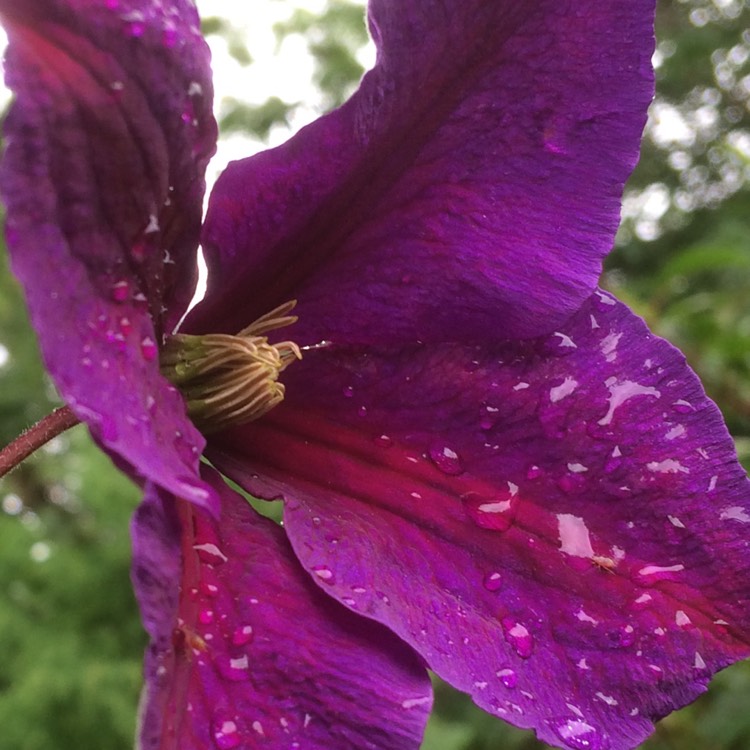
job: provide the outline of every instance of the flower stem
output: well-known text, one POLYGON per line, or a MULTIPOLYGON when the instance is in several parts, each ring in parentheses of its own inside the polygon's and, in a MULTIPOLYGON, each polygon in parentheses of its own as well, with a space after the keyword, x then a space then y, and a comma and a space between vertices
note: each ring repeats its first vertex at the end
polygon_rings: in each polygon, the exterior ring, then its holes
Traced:
POLYGON ((0 478, 17 466, 30 455, 52 439, 79 423, 78 419, 67 406, 57 409, 26 430, 17 438, 0 452, 0 478))

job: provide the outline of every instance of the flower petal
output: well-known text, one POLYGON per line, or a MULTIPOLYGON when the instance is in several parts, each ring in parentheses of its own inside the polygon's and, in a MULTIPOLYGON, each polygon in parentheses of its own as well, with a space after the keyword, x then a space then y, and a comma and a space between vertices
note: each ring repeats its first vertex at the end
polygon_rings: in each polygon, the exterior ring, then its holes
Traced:
POLYGON ((25 287, 32 318, 50 372, 64 398, 104 445, 171 490, 204 503, 209 501, 206 488, 195 489, 180 477, 196 474, 196 459, 203 442, 186 419, 181 399, 171 392, 158 373, 157 349, 163 332, 170 332, 185 309, 195 286, 195 255, 201 218, 205 165, 214 148, 216 128, 211 112, 212 91, 207 47, 200 36, 195 6, 188 0, 160 3, 138 0, 105 3, 88 0, 0 0, 0 15, 9 37, 5 77, 16 96, 5 124, 6 145, 0 184, 7 211, 7 237, 14 270, 25 287))
POLYGON ((522 4, 508 0, 447 2, 376 0, 370 3, 370 27, 378 48, 378 62, 349 103, 305 129, 282 147, 231 165, 213 191, 204 236, 210 268, 209 297, 191 320, 193 329, 236 331, 288 299, 297 298, 304 344, 332 338, 340 343, 487 340, 501 319, 507 337, 545 334, 573 314, 595 288, 603 256, 610 250, 619 217, 621 189, 634 164, 652 90, 652 0, 587 0, 576 4, 576 12, 556 0, 522 4))
POLYGON ((142 708, 139 734, 141 750, 204 750, 262 746, 270 748, 417 750, 432 702, 430 681, 415 654, 382 626, 356 616, 318 590, 298 564, 281 529, 257 514, 213 473, 207 479, 222 497, 222 516, 218 522, 184 502, 177 507, 168 495, 151 488, 134 521, 134 581, 145 623, 152 640, 146 663, 147 687, 142 708), (184 568, 180 572, 180 537, 184 568))
POLYGON ((601 291, 559 332, 533 341, 499 343, 494 347, 426 346, 384 351, 332 347, 312 353, 287 371, 287 401, 261 421, 219 438, 211 454, 218 466, 256 495, 286 497, 285 527, 299 559, 326 591, 355 610, 382 622, 415 648, 438 674, 471 695, 480 706, 520 726, 533 727, 544 741, 573 748, 620 749, 633 747, 653 729, 652 722, 701 694, 711 674, 750 653, 750 556, 746 539, 750 514, 750 490, 720 416, 674 347, 648 333, 642 321, 601 291))

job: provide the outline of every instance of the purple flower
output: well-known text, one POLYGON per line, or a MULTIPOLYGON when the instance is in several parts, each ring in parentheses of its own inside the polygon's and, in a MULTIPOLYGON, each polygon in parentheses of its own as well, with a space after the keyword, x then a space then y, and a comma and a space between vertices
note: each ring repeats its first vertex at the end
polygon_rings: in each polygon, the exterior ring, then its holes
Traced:
POLYGON ((139 735, 141 748, 416 749, 432 701, 427 666, 488 710, 556 745, 581 750, 631 749, 654 729, 652 722, 701 694, 711 674, 748 654, 750 556, 743 536, 750 517, 748 485, 720 416, 680 354, 595 283, 616 229, 622 185, 634 163, 651 90, 652 0, 560 2, 372 0, 368 14, 378 62, 351 100, 280 147, 230 166, 213 191, 202 238, 211 271, 207 298, 172 337, 193 290, 204 170, 215 140, 207 54, 190 0, 0 0, 10 40, 7 76, 18 97, 9 116, 2 182, 14 268, 24 284, 49 369, 65 399, 115 461, 146 488, 135 518, 133 579, 151 641, 139 735), (257 497, 285 500, 284 531, 261 517, 198 457, 205 452, 215 468, 257 497), (210 437, 208 445, 186 414, 210 437))

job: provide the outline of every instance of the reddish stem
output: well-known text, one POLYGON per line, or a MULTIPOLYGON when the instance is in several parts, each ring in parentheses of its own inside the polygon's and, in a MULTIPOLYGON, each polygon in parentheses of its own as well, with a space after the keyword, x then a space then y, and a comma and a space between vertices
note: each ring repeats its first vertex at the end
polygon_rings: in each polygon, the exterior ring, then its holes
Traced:
POLYGON ((52 439, 79 423, 78 419, 67 406, 57 409, 29 428, 0 452, 0 478, 17 466, 30 455, 52 439))

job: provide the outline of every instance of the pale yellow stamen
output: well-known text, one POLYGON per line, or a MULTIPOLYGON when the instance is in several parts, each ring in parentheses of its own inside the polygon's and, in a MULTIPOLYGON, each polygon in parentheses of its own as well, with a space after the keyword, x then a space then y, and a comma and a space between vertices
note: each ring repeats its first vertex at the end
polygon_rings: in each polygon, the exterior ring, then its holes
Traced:
POLYGON ((189 415, 203 432, 210 432, 257 419, 284 400, 285 384, 278 382, 278 376, 292 362, 302 357, 300 349, 293 341, 270 344, 265 334, 295 323, 298 317, 289 314, 296 305, 295 299, 280 306, 260 318, 236 335, 210 334, 199 336, 178 334, 168 340, 162 352, 160 363, 162 372, 182 393, 187 403, 189 415))

